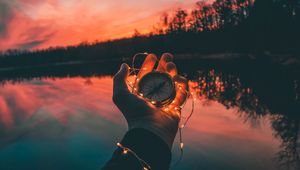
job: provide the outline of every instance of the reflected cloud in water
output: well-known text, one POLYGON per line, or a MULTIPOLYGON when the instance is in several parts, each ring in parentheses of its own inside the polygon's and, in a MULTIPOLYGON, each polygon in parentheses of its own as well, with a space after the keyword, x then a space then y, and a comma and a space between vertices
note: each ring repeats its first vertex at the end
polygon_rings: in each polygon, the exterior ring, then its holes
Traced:
MULTIPOLYGON (((111 76, 95 76, 88 74, 82 77, 78 76, 70 77, 66 75, 49 77, 32 78, 28 80, 18 79, 23 81, 3 81, 3 85, 0 89, 0 169, 7 168, 16 169, 23 167, 30 169, 86 169, 94 169, 100 167, 109 157, 115 146, 114 146, 126 131, 126 123, 120 112, 113 104, 111 99, 112 93, 112 81, 111 76), (27 162, 22 161, 25 153, 27 162), (53 158, 49 162, 49 156, 53 158)), ((255 169, 259 170, 272 169, 277 169, 277 162, 284 169, 296 169, 299 164, 299 116, 291 114, 288 109, 286 113, 278 112, 267 103, 260 99, 260 95, 250 86, 245 86, 240 77, 230 74, 226 74, 213 70, 199 71, 190 83, 191 91, 197 95, 195 111, 192 118, 183 134, 186 147, 183 162, 172 169, 255 169)), ((191 108, 191 99, 189 99, 183 111, 185 117, 191 108)), ((179 148, 173 147, 173 162, 179 155, 179 148)))

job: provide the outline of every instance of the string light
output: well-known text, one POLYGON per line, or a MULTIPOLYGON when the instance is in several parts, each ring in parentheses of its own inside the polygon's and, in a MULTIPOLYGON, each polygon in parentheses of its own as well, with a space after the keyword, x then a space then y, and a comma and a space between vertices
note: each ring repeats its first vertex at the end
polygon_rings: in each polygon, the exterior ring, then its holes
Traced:
MULTIPOLYGON (((184 123, 179 126, 179 142, 180 152, 180 156, 178 160, 175 164, 175 165, 179 164, 183 157, 183 153, 184 145, 183 141, 182 132, 185 127, 192 116, 194 112, 195 99, 196 99, 193 94, 194 94, 194 93, 186 91, 188 95, 192 97, 192 107, 191 111, 189 115, 186 119, 184 123)), ((180 120, 182 120, 182 117, 180 113, 180 120)), ((186 104, 186 100, 185 102, 182 107, 186 104)))
POLYGON ((180 144, 180 148, 183 149, 184 145, 182 141, 180 144))
POLYGON ((138 160, 142 168, 142 170, 151 170, 151 168, 149 164, 148 164, 135 153, 135 152, 128 148, 124 146, 120 143, 117 143, 117 145, 121 150, 122 148, 122 154, 126 155, 130 153, 138 160))
MULTIPOLYGON (((187 93, 188 97, 191 97, 192 101, 192 107, 191 111, 189 115, 185 120, 185 122, 178 127, 179 131, 179 147, 181 152, 180 153, 180 157, 176 164, 177 164, 182 160, 183 154, 184 142, 183 144, 182 134, 183 128, 185 128, 188 122, 192 116, 193 115, 195 102, 197 99, 198 98, 194 97, 194 92, 190 92, 183 88, 179 83, 175 81, 175 85, 177 86, 180 91, 183 91, 187 93)), ((129 83, 133 93, 137 91, 137 88, 135 87, 140 78, 138 78, 136 71, 141 70, 147 70, 147 67, 144 67, 140 69, 135 68, 134 64, 135 62, 136 57, 139 55, 148 55, 149 54, 146 52, 142 53, 138 53, 133 57, 131 70, 130 75, 133 74, 134 80, 134 82, 130 81, 129 83)), ((117 146, 123 149, 122 153, 125 155, 129 153, 133 154, 139 161, 144 170, 149 170, 151 169, 149 165, 144 161, 141 159, 131 150, 130 149, 123 146, 119 143, 117 143, 117 146)), ((181 109, 186 103, 186 99, 183 105, 179 107, 174 107, 174 110, 177 111, 181 109)), ((148 101, 150 100, 147 101, 154 105, 158 102, 154 101, 148 101)), ((173 109, 171 108, 165 107, 163 110, 167 112, 169 109, 173 109)), ((177 101, 173 100, 170 105, 170 106, 175 104, 175 102, 177 101)), ((145 96, 141 93, 137 94, 142 97, 145 96)), ((180 120, 182 120, 183 119, 180 113, 180 120)))
POLYGON ((123 151, 123 154, 127 154, 128 152, 127 148, 126 150, 125 148, 123 151))

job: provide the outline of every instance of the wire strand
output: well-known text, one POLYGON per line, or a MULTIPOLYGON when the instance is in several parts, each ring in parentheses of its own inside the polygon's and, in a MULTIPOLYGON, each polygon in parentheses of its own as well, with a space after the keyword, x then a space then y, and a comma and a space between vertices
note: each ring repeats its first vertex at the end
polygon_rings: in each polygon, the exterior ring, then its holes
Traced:
MULTIPOLYGON (((184 148, 183 139, 183 128, 187 125, 193 114, 195 105, 194 96, 187 90, 184 91, 187 93, 187 98, 190 98, 192 95, 192 108, 187 118, 184 118, 185 120, 183 124, 179 125, 178 129, 179 131, 179 142, 180 154, 179 158, 174 165, 176 165, 175 166, 179 164, 183 158, 184 153, 183 146, 184 148)), ((137 72, 135 72, 141 70, 137 68, 135 68, 135 64, 136 58, 140 55, 148 55, 147 51, 143 53, 138 53, 134 55, 132 61, 130 70, 130 76, 132 73, 135 77, 134 81, 132 82, 131 82, 127 80, 128 83, 132 93, 134 93, 135 86, 137 82, 137 72)), ((128 148, 124 147, 124 146, 120 145, 119 147, 121 147, 122 146, 123 149, 126 149, 134 155, 140 162, 145 163, 148 167, 146 168, 150 168, 150 166, 143 160, 136 155, 133 151, 128 148)), ((186 105, 187 101, 186 99, 183 104, 180 106, 179 106, 181 109, 186 105)), ((181 113, 180 116, 180 120, 184 119, 183 118, 181 113)), ((144 165, 142 164, 141 164, 142 166, 144 165)), ((146 170, 148 169, 143 169, 146 170)), ((145 168, 144 166, 143 168, 145 168)))
POLYGON ((141 170, 151 170, 151 168, 149 164, 147 163, 142 159, 133 151, 131 149, 124 146, 120 143, 117 143, 117 146, 122 149, 123 149, 123 154, 127 154, 128 152, 132 154, 139 162, 142 168, 144 168, 141 170))
MULTIPOLYGON (((179 158, 174 165, 175 166, 177 166, 182 160, 184 154, 183 145, 184 145, 183 140, 183 132, 182 132, 185 127, 189 121, 192 116, 194 112, 194 106, 195 102, 193 96, 192 97, 192 107, 191 111, 189 115, 186 119, 184 123, 178 127, 179 131, 179 142, 180 154, 179 158)), ((182 120, 182 116, 180 114, 180 120, 182 120)), ((190 93, 188 93, 189 95, 190 98, 190 93)), ((186 103, 185 101, 184 106, 186 103)))

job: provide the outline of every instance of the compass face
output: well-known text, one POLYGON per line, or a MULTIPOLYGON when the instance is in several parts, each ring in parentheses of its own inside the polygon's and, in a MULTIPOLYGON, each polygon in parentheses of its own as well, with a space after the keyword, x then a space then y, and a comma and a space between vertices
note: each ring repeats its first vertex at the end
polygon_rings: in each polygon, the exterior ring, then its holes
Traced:
POLYGON ((162 106, 171 103, 175 97, 176 92, 175 91, 175 86, 173 81, 171 77, 166 73, 155 72, 151 72, 151 73, 146 74, 140 81, 138 85, 138 93, 142 93, 144 97, 145 98, 151 101, 155 101, 155 105, 160 106, 162 106))

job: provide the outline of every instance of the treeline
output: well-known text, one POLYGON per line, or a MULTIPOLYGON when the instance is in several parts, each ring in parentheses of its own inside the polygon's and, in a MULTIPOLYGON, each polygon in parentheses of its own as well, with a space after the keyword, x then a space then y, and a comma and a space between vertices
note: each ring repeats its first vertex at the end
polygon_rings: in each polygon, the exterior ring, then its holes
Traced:
POLYGON ((256 0, 256 3, 252 0, 216 0, 213 4, 209 5, 202 2, 197 3, 191 12, 181 9, 179 9, 172 14, 166 14, 162 16, 162 20, 149 35, 141 35, 136 30, 132 38, 121 39, 117 40, 98 43, 83 43, 77 46, 57 47, 35 51, 29 51, 9 50, 0 54, 0 68, 6 67, 39 65, 62 62, 113 59, 119 60, 125 57, 130 57, 138 52, 153 52, 158 54, 167 51, 177 54, 206 53, 240 52, 251 53, 258 53, 263 51, 267 51, 299 54, 300 44, 300 21, 299 1, 295 0, 256 0))
MULTIPOLYGON (((206 39, 200 39, 204 44, 199 44, 204 47, 203 51, 210 49, 211 45, 216 51, 220 50, 237 51, 237 52, 244 51, 252 52, 268 50, 270 51, 285 52, 298 52, 300 45, 300 1, 298 0, 216 0, 212 5, 206 5, 204 1, 198 2, 195 8, 191 12, 181 9, 177 10, 173 15, 164 14, 161 20, 161 22, 154 30, 154 35, 174 35, 191 34, 194 36, 206 39), (205 43, 209 44, 208 49, 206 45, 205 47, 205 43), (210 43, 214 41, 214 45, 210 43)), ((197 41, 190 43, 198 43, 197 41)))
POLYGON ((183 9, 178 9, 174 14, 170 16, 167 13, 163 15, 161 19, 161 23, 154 29, 154 33, 159 34, 178 34, 186 32, 195 32, 193 33, 207 32, 224 29, 224 28, 229 27, 236 26, 249 16, 250 11, 254 4, 254 0, 216 0, 213 4, 207 5, 205 1, 201 1, 196 4, 194 9, 190 13, 183 9))

